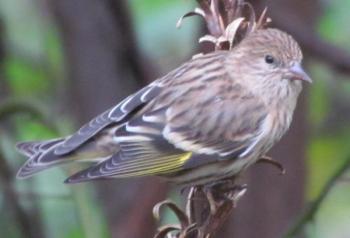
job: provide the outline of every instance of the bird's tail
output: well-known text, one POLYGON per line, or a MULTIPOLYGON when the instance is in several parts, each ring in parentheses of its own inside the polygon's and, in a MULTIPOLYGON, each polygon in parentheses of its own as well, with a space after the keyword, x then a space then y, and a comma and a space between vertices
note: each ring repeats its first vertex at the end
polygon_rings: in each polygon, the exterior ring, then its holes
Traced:
POLYGON ((24 179, 29 177, 36 173, 53 166, 67 162, 70 160, 67 160, 67 156, 59 156, 55 155, 54 151, 57 146, 65 140, 64 138, 59 138, 61 139, 57 139, 42 141, 36 141, 22 142, 17 144, 16 146, 19 152, 29 158, 26 162, 20 169, 17 174, 17 178, 24 179))
MULTIPOLYGON (((22 142, 17 144, 16 146, 19 152, 29 158, 25 163, 20 169, 17 174, 17 178, 24 179, 29 177, 43 170, 50 168, 54 166, 72 162, 99 162, 109 157, 115 153, 119 150, 119 146, 113 143, 113 141, 110 143, 105 143, 109 145, 100 146, 97 140, 90 140, 69 153, 62 155, 56 152, 56 149, 66 141, 66 138, 61 138, 57 139, 42 141, 36 141, 22 142)), ((113 139, 108 136, 104 139, 109 141, 113 139)))

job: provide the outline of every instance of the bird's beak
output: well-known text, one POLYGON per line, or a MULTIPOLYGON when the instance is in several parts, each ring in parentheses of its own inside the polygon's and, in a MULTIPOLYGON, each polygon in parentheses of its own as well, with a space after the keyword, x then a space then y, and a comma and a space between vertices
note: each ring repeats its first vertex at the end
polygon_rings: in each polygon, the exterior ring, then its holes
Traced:
POLYGON ((292 79, 295 80, 300 80, 305 81, 309 83, 312 83, 312 80, 304 70, 300 64, 299 63, 295 63, 290 69, 290 73, 292 74, 292 79))

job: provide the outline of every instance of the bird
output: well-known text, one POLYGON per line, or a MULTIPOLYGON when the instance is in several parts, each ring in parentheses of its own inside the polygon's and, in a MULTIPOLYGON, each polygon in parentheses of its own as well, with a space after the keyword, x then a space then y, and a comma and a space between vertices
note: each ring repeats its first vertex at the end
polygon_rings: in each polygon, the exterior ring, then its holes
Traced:
POLYGON ((241 173, 263 156, 276 144, 287 131, 290 126, 299 95, 305 82, 312 83, 311 79, 302 67, 303 53, 297 41, 286 32, 274 28, 258 29, 249 34, 231 50, 220 50, 193 58, 179 67, 134 93, 81 127, 77 132, 67 137, 49 140, 24 142, 16 144, 19 152, 29 158, 17 173, 17 178, 27 178, 43 170, 63 164, 77 162, 88 162, 87 167, 68 177, 64 183, 77 183, 100 179, 152 176, 161 177, 172 183, 190 185, 203 185, 224 179, 241 173))

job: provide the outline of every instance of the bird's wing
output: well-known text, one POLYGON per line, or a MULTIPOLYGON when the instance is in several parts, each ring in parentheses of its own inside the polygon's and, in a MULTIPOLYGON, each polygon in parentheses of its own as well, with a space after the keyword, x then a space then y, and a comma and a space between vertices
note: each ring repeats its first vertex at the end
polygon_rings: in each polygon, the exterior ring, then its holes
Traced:
POLYGON ((208 58, 200 63, 196 61, 183 72, 181 78, 168 84, 154 100, 139 113, 116 130, 114 139, 120 146, 120 151, 108 159, 96 165, 78 173, 69 178, 66 182, 79 182, 104 177, 125 177, 172 173, 186 168, 199 166, 203 161, 197 162, 203 154, 206 163, 214 162, 221 158, 236 158, 252 149, 259 138, 262 125, 267 115, 266 109, 263 103, 247 91, 236 81, 229 78, 220 60, 208 58), (195 158, 197 161, 190 161, 195 158), (202 64, 206 64, 205 68, 202 64))
POLYGON ((203 155, 217 155, 217 158, 221 159, 242 157, 248 155, 263 137, 266 127, 268 112, 266 105, 255 95, 239 83, 238 79, 233 79, 225 75, 211 79, 205 80, 201 86, 197 86, 189 87, 187 91, 174 103, 166 109, 166 121, 163 133, 164 138, 179 149, 203 155))
POLYGON ((158 95, 161 90, 161 88, 157 82, 154 82, 134 94, 131 95, 122 101, 117 105, 101 114, 80 128, 76 133, 69 137, 55 149, 55 155, 63 155, 67 154, 71 152, 83 144, 105 128, 113 124, 119 123, 128 118, 135 110, 144 105, 158 95))
MULTIPOLYGON (((197 65, 198 59, 194 59, 186 63, 159 79, 135 93, 126 98, 117 105, 101 114, 80 128, 77 132, 70 136, 55 148, 54 154, 59 156, 68 154, 76 149, 100 132, 107 127, 114 125, 120 124, 127 120, 134 115, 135 111, 139 110, 148 103, 160 94, 162 88, 170 85, 175 82, 180 81, 185 73, 190 71, 197 65)), ((211 61, 217 57, 218 53, 214 53, 204 56, 203 59, 207 58, 211 61)), ((203 63, 208 61, 204 60, 203 63)))
POLYGON ((119 152, 113 155, 109 158, 95 165, 77 173, 67 179, 66 182, 71 183, 75 183, 99 178, 112 177, 125 177, 151 175, 169 173, 178 171, 185 162, 191 157, 192 153, 178 149, 173 145, 164 139, 162 132, 164 125, 164 110, 160 109, 155 111, 149 112, 132 119, 125 123, 116 130, 114 139, 120 147, 119 152), (152 117, 156 117, 158 121, 153 120, 149 121, 152 117))

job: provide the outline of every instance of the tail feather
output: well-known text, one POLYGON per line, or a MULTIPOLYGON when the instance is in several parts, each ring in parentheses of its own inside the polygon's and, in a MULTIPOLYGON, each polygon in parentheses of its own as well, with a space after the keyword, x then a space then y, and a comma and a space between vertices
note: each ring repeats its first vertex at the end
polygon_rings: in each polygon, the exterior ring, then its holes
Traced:
POLYGON ((45 151, 51 147, 58 144, 59 143, 64 141, 64 139, 60 138, 61 139, 57 139, 42 141, 33 141, 21 142, 16 145, 17 150, 24 155, 28 157, 31 157, 37 153, 45 151))
POLYGON ((99 146, 96 140, 91 140, 68 154, 62 155, 58 155, 55 151, 58 146, 65 142, 65 138, 59 138, 61 139, 56 139, 44 141, 40 141, 22 142, 17 144, 16 146, 19 152, 29 158, 25 163, 19 170, 17 174, 17 178, 24 179, 29 177, 43 170, 50 168, 54 166, 76 161, 77 162, 85 162, 94 163, 99 162, 110 156, 115 153, 119 150, 118 146, 111 143, 107 146, 99 146))
POLYGON ((39 172, 43 170, 58 164, 65 162, 64 157, 60 157, 54 154, 54 149, 65 140, 61 138, 59 139, 49 140, 45 141, 41 141, 21 142, 16 145, 18 151, 29 158, 23 166, 19 170, 17 174, 17 178, 22 179, 28 178, 34 174, 39 172))

